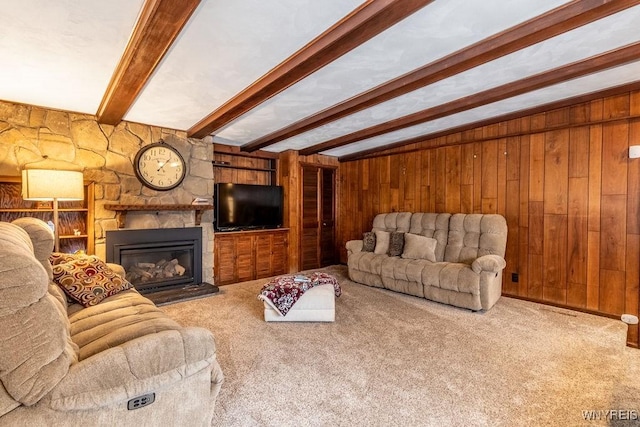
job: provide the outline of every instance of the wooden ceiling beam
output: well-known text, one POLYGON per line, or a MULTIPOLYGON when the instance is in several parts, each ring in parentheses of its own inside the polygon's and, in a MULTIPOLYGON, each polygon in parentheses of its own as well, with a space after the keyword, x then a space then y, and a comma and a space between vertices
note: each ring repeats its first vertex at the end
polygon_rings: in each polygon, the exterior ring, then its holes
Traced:
POLYGON ((187 133, 189 137, 201 138, 207 136, 248 111, 355 48, 433 1, 434 0, 369 0, 267 73, 189 129, 187 133))
POLYGON ((610 88, 561 100, 519 111, 466 124, 405 140, 339 157, 339 162, 346 162, 417 151, 427 148, 438 148, 443 146, 463 144, 466 142, 454 142, 435 145, 427 147, 417 147, 406 150, 398 150, 409 145, 422 143, 442 137, 508 121, 568 107, 595 100, 640 90, 640 80, 610 88))
POLYGON ((276 143, 307 131, 439 81, 563 33, 636 5, 640 4, 640 0, 609 1, 605 0, 576 0, 449 55, 445 57, 353 97, 326 109, 242 146, 244 151, 253 151, 276 143))
POLYGON ((115 125, 120 122, 131 106, 161 60, 199 4, 201 0, 146 0, 143 6, 130 39, 109 84, 96 114, 99 123, 115 125))
POLYGON ((522 79, 493 88, 405 116, 367 128, 300 150, 300 155, 310 155, 406 128, 496 102, 600 71, 637 60, 640 56, 640 41, 632 44, 579 61, 575 62, 522 79))

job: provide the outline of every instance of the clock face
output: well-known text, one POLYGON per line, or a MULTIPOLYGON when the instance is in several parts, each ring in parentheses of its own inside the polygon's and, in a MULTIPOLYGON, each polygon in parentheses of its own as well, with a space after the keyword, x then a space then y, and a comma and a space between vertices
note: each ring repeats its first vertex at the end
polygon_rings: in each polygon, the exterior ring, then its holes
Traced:
POLYGON ((184 160, 178 151, 164 142, 158 142, 144 147, 138 152, 134 161, 134 168, 137 176, 144 185, 155 190, 169 190, 174 188, 180 184, 184 178, 186 173, 186 169, 184 160))

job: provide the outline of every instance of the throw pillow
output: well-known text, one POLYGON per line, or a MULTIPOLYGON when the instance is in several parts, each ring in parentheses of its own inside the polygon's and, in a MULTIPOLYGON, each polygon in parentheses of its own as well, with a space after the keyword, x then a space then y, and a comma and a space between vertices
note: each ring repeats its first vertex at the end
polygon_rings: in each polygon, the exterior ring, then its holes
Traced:
POLYGON ((75 260, 75 257, 71 254, 62 253, 58 252, 52 252, 49 257, 49 260, 52 266, 54 266, 60 264, 69 262, 75 260))
POLYGON ((133 288, 133 285, 123 278, 118 275, 102 261, 94 256, 77 259, 67 263, 62 263, 53 267, 53 280, 71 298, 86 307, 94 306, 106 298, 125 290, 133 288))
POLYGON ((75 254, 56 252, 52 252, 49 257, 49 260, 52 266, 73 261, 77 259, 89 257, 84 253, 75 254))
POLYGON ((362 251, 367 252, 373 252, 375 248, 376 241, 376 237, 374 232, 367 232, 363 233, 363 244, 362 251))
POLYGON ((391 232, 390 237, 389 249, 388 254, 390 256, 399 256, 403 253, 404 243, 404 234, 406 233, 400 232, 391 232))
POLYGON ((405 243, 402 258, 413 259, 425 259, 436 263, 435 249, 437 245, 437 240, 423 236, 410 233, 405 233, 405 243))
POLYGON ((375 233, 376 241, 374 252, 376 254, 387 254, 389 249, 390 233, 385 231, 377 230, 373 233, 375 233))

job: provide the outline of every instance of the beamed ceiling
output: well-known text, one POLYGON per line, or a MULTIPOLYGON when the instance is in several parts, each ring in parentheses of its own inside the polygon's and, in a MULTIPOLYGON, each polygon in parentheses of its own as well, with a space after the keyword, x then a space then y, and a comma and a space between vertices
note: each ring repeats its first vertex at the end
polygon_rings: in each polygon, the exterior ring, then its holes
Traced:
POLYGON ((240 147, 246 151, 263 150, 277 152, 293 149, 305 154, 321 153, 347 160, 481 124, 486 124, 608 94, 640 88, 640 0, 368 0, 108 0, 22 0, 3 3, 0 19, 0 99, 96 115, 100 123, 113 124, 125 120, 186 131, 192 138, 213 135, 216 142, 240 147))

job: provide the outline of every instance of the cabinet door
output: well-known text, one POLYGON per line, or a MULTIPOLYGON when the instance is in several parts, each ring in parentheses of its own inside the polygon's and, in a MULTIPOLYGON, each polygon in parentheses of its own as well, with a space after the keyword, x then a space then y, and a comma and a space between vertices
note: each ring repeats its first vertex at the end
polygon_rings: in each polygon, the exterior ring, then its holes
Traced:
POLYGON ((256 278, 262 278, 272 276, 271 262, 272 234, 260 234, 255 236, 255 256, 256 278))
POLYGON ((222 236, 216 235, 214 243, 216 256, 214 261, 215 265, 216 279, 216 284, 221 285, 233 283, 236 281, 236 276, 235 255, 236 251, 235 246, 235 238, 232 236, 222 236))
POLYGON ((288 269, 288 233, 282 232, 278 233, 274 233, 271 237, 271 276, 280 275, 287 273, 288 269))
POLYGON ((236 249, 235 266, 237 275, 236 276, 236 282, 241 282, 251 280, 255 278, 253 244, 253 236, 249 235, 236 235, 236 244, 235 251, 236 249))

